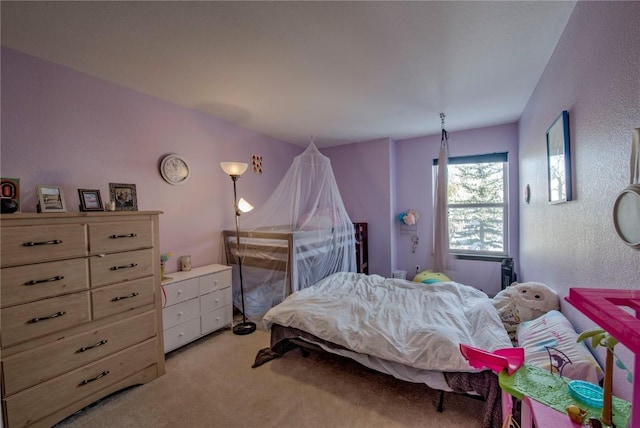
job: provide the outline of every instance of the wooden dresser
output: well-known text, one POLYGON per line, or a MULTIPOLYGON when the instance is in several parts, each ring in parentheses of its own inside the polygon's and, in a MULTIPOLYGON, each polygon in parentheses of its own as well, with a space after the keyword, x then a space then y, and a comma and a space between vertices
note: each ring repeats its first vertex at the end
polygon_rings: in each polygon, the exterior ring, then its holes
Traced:
POLYGON ((49 427, 100 398, 126 387, 150 381, 164 374, 164 359, 158 236, 158 219, 160 212, 141 212, 44 213, 2 214, 0 225, 1 253, 0 347, 2 370, 2 406, 4 427, 12 428, 30 426, 49 427))

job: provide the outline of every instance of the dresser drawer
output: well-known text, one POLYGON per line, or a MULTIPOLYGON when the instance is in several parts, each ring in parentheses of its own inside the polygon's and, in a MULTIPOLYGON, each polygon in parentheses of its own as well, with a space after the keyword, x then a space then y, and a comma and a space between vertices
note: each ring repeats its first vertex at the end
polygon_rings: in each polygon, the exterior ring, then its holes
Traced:
POLYGON ((203 295, 213 291, 232 286, 231 285, 231 269, 203 276, 199 278, 200 294, 203 295))
POLYGON ((3 347, 5 347, 59 331, 88 322, 90 318, 90 308, 89 291, 70 294, 10 307, 2 310, 0 317, 2 324, 2 329, 0 333, 3 347))
POLYGON ((93 224, 89 225, 89 246, 91 254, 97 254, 118 252, 153 247, 153 223, 150 221, 123 221, 121 222, 105 223, 93 224))
POLYGON ((157 344, 155 339, 151 339, 140 344, 50 380, 6 398, 6 408, 9 427, 21 427, 37 421, 79 400, 130 376, 144 368, 155 363, 157 359, 155 352, 157 344))
POLYGON ((93 319, 99 319, 146 305, 154 304, 154 277, 149 277, 140 280, 130 281, 123 283, 99 288, 91 291, 92 301, 93 319))
POLYGON ((186 321, 200 316, 199 305, 199 299, 195 298, 190 300, 179 303, 166 308, 163 311, 163 327, 165 330, 186 321))
POLYGON ((232 299, 231 287, 229 287, 219 290, 210 293, 205 295, 201 296, 201 313, 204 314, 220 308, 226 306, 231 305, 232 299))
POLYGON ((193 278, 191 279, 169 284, 163 286, 166 298, 165 307, 173 305, 177 303, 198 297, 199 293, 199 288, 198 278, 193 278))
POLYGON ((164 331, 164 351, 165 353, 184 345, 192 341, 200 336, 200 318, 195 318, 168 329, 164 331))
POLYGON ((105 255, 104 257, 90 257, 91 287, 93 288, 105 285, 131 280, 137 279, 153 275, 153 253, 150 248, 145 250, 131 251, 122 253, 105 255))
POLYGON ((88 263, 86 258, 79 258, 54 262, 8 268, 2 269, 1 276, 2 283, 1 287, 1 303, 2 307, 29 302, 89 288, 88 263))
POLYGON ((155 320, 155 312, 149 312, 77 335, 62 339, 40 348, 34 349, 2 359, 4 376, 5 394, 10 395, 17 392, 94 361, 146 340, 156 335, 155 320))
POLYGON ((87 256, 87 247, 85 226, 81 224, 68 225, 24 226, 2 227, 0 231, 0 241, 2 257, 0 262, 2 267, 23 264, 87 256))
POLYGON ((230 305, 222 308, 215 311, 203 314, 201 319, 202 327, 201 325, 202 334, 205 334, 221 328, 230 325, 232 321, 232 311, 230 305))

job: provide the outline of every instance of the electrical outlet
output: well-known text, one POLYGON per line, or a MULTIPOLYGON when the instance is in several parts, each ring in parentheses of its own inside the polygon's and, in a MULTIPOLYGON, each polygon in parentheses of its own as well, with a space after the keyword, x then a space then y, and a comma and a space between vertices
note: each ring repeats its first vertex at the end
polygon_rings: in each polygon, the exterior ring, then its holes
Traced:
POLYGON ((420 265, 416 265, 415 267, 416 271, 416 273, 420 272, 420 265))

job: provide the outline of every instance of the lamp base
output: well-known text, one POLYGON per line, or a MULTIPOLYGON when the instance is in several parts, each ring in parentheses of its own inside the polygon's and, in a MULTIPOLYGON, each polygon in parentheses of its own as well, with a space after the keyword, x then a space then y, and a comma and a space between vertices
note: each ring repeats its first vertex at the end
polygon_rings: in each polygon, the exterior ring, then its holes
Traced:
POLYGON ((234 334, 239 335, 245 335, 253 333, 256 329, 256 324, 252 322, 246 321, 245 321, 235 325, 232 329, 234 334))

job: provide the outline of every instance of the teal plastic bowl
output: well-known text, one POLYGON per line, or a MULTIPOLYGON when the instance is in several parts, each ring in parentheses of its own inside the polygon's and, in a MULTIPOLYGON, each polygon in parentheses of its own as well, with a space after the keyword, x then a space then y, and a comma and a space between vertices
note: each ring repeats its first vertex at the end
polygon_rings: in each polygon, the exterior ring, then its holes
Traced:
POLYGON ((597 385, 587 382, 579 380, 574 380, 568 383, 568 388, 569 392, 572 397, 581 402, 595 408, 602 408, 603 404, 603 388, 597 385))

